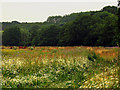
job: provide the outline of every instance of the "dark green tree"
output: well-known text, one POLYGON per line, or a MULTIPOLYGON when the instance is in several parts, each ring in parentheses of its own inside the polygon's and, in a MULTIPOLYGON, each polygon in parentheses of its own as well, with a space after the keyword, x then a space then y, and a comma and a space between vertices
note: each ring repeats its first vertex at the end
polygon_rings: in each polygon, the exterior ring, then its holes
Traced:
POLYGON ((44 28, 40 30, 39 35, 38 39, 39 37, 39 45, 52 46, 53 46, 57 45, 58 41, 58 38, 60 37, 58 37, 60 29, 59 27, 55 25, 50 25, 52 26, 44 27, 44 28))
POLYGON ((69 32, 69 30, 72 24, 72 22, 68 22, 70 23, 65 24, 62 28, 59 33, 59 36, 58 45, 62 46, 66 46, 71 45, 71 38, 69 32))
POLYGON ((100 30, 99 35, 101 36, 99 36, 97 44, 99 45, 106 46, 112 46, 117 45, 115 43, 115 39, 113 38, 117 35, 115 34, 117 27, 117 23, 116 25, 117 20, 117 16, 111 13, 107 12, 101 12, 101 14, 100 12, 98 16, 102 19, 102 20, 104 22, 98 23, 103 25, 100 27, 104 27, 100 30))
POLYGON ((117 14, 117 7, 113 6, 107 6, 103 8, 102 11, 106 11, 113 14, 117 14))
POLYGON ((20 44, 21 38, 20 28, 19 28, 15 26, 13 27, 11 27, 7 29, 3 32, 3 38, 2 36, 3 45, 12 46, 16 46, 20 44))
POLYGON ((38 30, 41 28, 37 25, 32 26, 29 30, 30 36, 29 42, 30 40, 30 45, 36 45, 37 44, 37 40, 36 37, 38 33, 38 30))
POLYGON ((30 34, 31 35, 29 31, 29 30, 22 28, 21 28, 20 32, 21 30, 21 40, 20 45, 25 46, 27 46, 31 44, 30 38, 31 38, 30 34))

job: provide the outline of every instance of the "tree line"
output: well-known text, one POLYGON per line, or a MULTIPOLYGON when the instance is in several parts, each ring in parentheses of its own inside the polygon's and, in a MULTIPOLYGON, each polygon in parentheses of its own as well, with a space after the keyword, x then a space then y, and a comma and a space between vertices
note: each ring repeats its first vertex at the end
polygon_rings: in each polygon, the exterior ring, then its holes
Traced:
POLYGON ((98 11, 92 11, 76 13, 73 13, 69 15, 61 16, 52 16, 48 17, 47 21, 43 22, 29 23, 21 23, 16 21, 10 22, 2 22, 2 31, 3 29, 2 36, 2 44, 6 46, 78 46, 82 45, 87 46, 116 46, 119 42, 120 39, 117 38, 120 36, 120 32, 118 28, 118 16, 119 16, 118 12, 118 8, 114 6, 107 6, 102 9, 98 11))

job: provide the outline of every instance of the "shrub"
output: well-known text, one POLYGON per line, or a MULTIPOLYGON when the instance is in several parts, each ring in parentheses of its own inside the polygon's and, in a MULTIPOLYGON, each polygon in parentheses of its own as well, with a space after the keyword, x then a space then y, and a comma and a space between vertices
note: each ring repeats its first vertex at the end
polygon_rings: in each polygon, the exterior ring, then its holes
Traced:
POLYGON ((89 60, 94 62, 96 59, 100 59, 99 58, 98 54, 97 56, 96 53, 93 52, 92 54, 88 54, 88 57, 87 57, 89 60))
POLYGON ((12 48, 15 50, 18 48, 15 46, 12 48))
POLYGON ((30 50, 33 50, 34 48, 35 47, 30 47, 30 50))

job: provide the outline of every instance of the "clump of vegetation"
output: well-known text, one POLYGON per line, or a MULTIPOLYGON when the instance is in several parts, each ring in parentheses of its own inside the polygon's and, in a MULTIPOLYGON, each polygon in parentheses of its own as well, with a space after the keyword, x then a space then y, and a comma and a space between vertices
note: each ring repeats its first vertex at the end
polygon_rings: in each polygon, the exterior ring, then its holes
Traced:
POLYGON ((12 48, 15 50, 18 48, 15 46, 12 48))
POLYGON ((91 61, 94 62, 94 61, 99 59, 100 58, 98 54, 97 56, 96 53, 92 52, 93 53, 89 53, 87 58, 91 61))
POLYGON ((57 51, 58 50, 54 49, 50 52, 52 53, 56 53, 57 51))
POLYGON ((35 48, 32 46, 31 45, 30 50, 33 50, 35 48))

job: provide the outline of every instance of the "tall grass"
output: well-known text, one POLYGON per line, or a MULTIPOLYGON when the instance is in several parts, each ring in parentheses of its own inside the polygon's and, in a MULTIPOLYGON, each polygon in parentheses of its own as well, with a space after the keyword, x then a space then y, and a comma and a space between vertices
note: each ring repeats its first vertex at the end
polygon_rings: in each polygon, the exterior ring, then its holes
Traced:
MULTIPOLYGON (((3 88, 47 88, 72 88, 87 87, 85 83, 86 83, 87 80, 89 83, 89 79, 94 77, 95 75, 100 74, 105 70, 104 65, 105 67, 105 62, 107 63, 106 68, 111 68, 110 65, 114 66, 112 65, 115 65, 111 63, 106 61, 102 58, 98 55, 86 49, 86 47, 35 47, 37 48, 32 50, 28 49, 20 50, 18 49, 14 50, 6 49, 2 50, 3 54, 2 55, 2 76, 3 80, 2 85, 3 88)), ((115 87, 111 84, 111 86, 115 87)))

